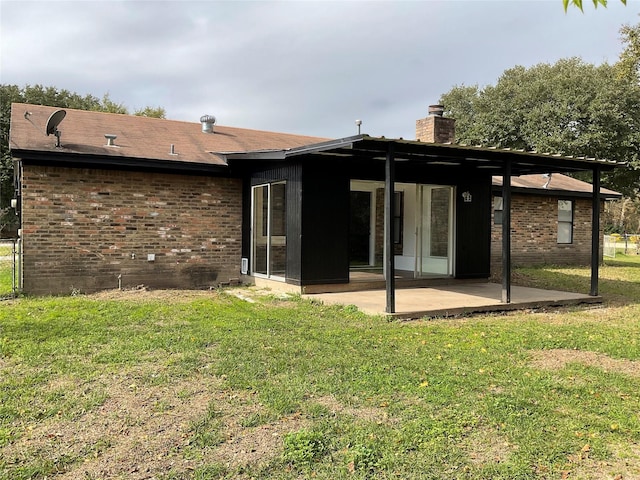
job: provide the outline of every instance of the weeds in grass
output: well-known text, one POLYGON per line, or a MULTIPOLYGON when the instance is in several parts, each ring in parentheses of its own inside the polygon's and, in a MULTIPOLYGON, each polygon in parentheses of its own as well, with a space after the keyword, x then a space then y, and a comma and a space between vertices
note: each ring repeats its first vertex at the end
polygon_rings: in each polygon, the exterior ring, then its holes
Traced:
POLYGON ((284 438, 284 451, 282 455, 283 461, 296 467, 304 467, 309 465, 323 456, 328 450, 327 440, 323 432, 319 431, 303 430, 287 434, 284 438))
MULTIPOLYGON (((498 478, 640 478, 640 296, 638 263, 619 262, 601 269, 601 290, 606 302, 601 308, 554 309, 438 321, 399 323, 364 315, 351 307, 328 306, 295 298, 264 298, 252 304, 219 291, 184 301, 167 298, 96 299, 90 296, 33 299, 25 298, 2 306, 0 314, 0 479, 30 479, 61 474, 82 479, 83 469, 101 479, 98 466, 134 479, 147 475, 167 480, 181 478, 439 478, 475 479, 498 478), (132 439, 145 446, 145 438, 129 438, 121 433, 153 437, 152 449, 129 448, 132 439), (82 429, 76 436, 55 435, 70 424, 82 429)), ((588 282, 588 269, 547 268, 518 270, 519 282, 562 289, 588 282)))
POLYGON ((220 430, 220 419, 221 415, 219 411, 217 411, 214 405, 210 405, 204 416, 190 426, 191 437, 189 441, 189 444, 195 447, 202 448, 216 446, 225 440, 220 430))

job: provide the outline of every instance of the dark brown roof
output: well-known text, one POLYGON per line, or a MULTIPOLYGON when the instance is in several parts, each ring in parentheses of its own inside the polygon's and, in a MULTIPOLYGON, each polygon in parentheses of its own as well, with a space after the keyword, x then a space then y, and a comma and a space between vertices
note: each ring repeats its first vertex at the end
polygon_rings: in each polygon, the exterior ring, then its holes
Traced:
POLYGON ((56 147, 56 136, 46 134, 47 120, 58 108, 27 104, 13 104, 11 116, 10 147, 14 156, 24 160, 117 166, 211 171, 225 169, 229 160, 246 159, 260 161, 282 160, 302 155, 331 157, 345 161, 357 159, 370 162, 385 158, 391 148, 397 160, 450 172, 469 171, 485 174, 501 172, 507 163, 511 165, 515 187, 538 193, 569 191, 586 196, 592 191, 589 184, 555 174, 548 189, 542 189, 546 180, 537 173, 582 171, 597 168, 609 170, 619 165, 615 162, 582 157, 576 158, 514 150, 447 144, 430 144, 421 142, 362 135, 331 140, 315 137, 220 126, 214 126, 214 133, 203 133, 201 124, 152 118, 69 109, 58 127, 61 133, 61 147, 56 147), (108 146, 105 135, 116 135, 115 146, 108 146))
MULTIPOLYGON (((591 195, 593 191, 592 184, 558 173, 554 173, 549 177, 537 174, 527 175, 523 175, 511 178, 511 186, 515 189, 521 189, 538 190, 542 193, 546 192, 552 195, 559 195, 565 193, 575 193, 587 195, 591 195)), ((620 193, 604 188, 600 189, 601 194, 610 198, 618 198, 622 196, 620 193)), ((503 183, 502 176, 493 176, 492 180, 493 186, 502 186, 503 183)))
POLYGON ((287 149, 320 142, 327 139, 315 137, 220 126, 216 125, 213 133, 203 133, 201 123, 194 123, 136 116, 88 111, 65 108, 66 115, 58 127, 61 134, 61 147, 57 149, 55 135, 46 136, 46 124, 49 116, 59 108, 45 106, 13 103, 11 114, 10 147, 16 156, 21 152, 30 152, 68 154, 85 154, 103 156, 216 165, 224 165, 224 161, 210 152, 243 152, 287 149), (115 146, 107 146, 105 134, 116 135, 115 146), (175 156, 171 154, 171 145, 174 145, 175 156))

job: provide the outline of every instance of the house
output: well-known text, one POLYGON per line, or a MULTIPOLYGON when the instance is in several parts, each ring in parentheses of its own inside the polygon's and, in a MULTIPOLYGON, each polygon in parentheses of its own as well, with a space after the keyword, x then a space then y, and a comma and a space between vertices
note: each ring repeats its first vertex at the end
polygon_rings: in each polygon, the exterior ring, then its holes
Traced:
MULTIPOLYGON (((21 225, 23 291, 34 294, 61 293, 143 285, 160 288, 202 288, 243 280, 274 282, 306 291, 325 291, 336 286, 360 288, 356 278, 383 260, 389 311, 393 311, 396 276, 413 280, 448 279, 486 280, 491 274, 492 178, 591 170, 594 174, 594 191, 599 191, 600 171, 616 167, 615 161, 543 155, 529 152, 451 144, 451 119, 443 117, 438 107, 417 124, 418 141, 359 135, 332 140, 219 126, 207 115, 192 123, 14 103, 11 118, 10 147, 16 163, 16 196, 21 225)), ((503 231, 510 232, 511 181, 503 185, 503 231)), ((503 237, 503 265, 510 266, 510 234, 503 237)), ((503 269, 504 298, 509 302, 510 268, 503 269)), ((597 287, 597 252, 591 259, 595 294, 597 287)), ((599 208, 593 210, 592 232, 599 232, 599 208)), ((592 246, 599 250, 597 233, 592 246)))
MULTIPOLYGON (((512 177, 511 222, 511 261, 513 266, 554 265, 588 265, 591 257, 592 185, 574 178, 558 173, 553 174, 527 175, 512 177)), ((493 204, 491 239, 491 264, 494 277, 501 267, 502 221, 502 177, 496 176, 492 178, 493 189, 492 206, 493 204)), ((600 193, 601 202, 622 198, 622 194, 602 187, 600 193)), ((603 231, 601 226, 599 234, 602 238, 603 231)), ((598 257, 602 259, 602 249, 598 257)))

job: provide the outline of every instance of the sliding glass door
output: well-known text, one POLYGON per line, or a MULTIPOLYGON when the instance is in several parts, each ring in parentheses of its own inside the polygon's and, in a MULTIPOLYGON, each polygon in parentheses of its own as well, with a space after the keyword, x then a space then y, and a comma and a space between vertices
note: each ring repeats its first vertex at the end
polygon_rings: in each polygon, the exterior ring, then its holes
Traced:
POLYGON ((419 192, 419 208, 420 212, 419 239, 416 265, 417 269, 416 276, 451 275, 453 263, 452 255, 453 245, 453 188, 449 186, 438 186, 422 185, 419 192))
POLYGON ((252 255, 251 262, 253 275, 271 278, 284 279, 286 271, 286 182, 279 182, 252 187, 252 255))

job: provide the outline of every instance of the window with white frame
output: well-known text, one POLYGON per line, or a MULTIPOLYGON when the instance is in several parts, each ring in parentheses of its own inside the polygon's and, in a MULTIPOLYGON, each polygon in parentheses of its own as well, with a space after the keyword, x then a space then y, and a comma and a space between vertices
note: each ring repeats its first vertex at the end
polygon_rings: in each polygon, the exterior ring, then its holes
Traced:
POLYGON ((495 196, 494 199, 493 203, 494 211, 494 224, 497 225, 501 225, 503 220, 503 198, 500 196, 495 196))
POLYGON ((558 200, 558 223, 557 244, 571 244, 573 241, 574 206, 572 200, 558 200))

